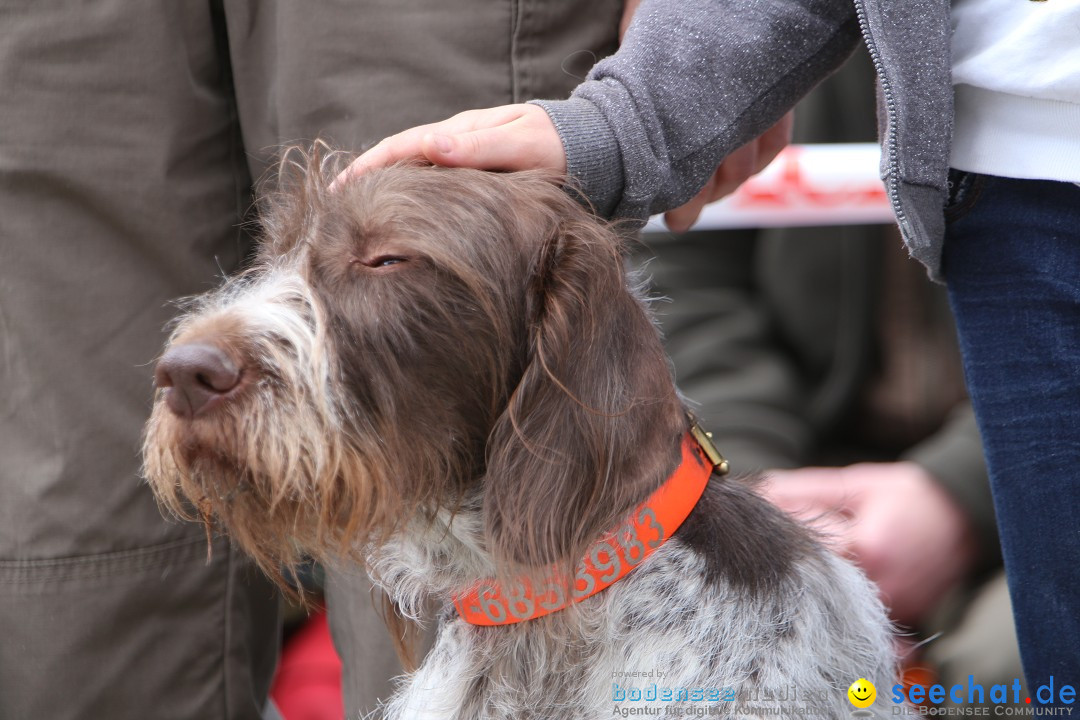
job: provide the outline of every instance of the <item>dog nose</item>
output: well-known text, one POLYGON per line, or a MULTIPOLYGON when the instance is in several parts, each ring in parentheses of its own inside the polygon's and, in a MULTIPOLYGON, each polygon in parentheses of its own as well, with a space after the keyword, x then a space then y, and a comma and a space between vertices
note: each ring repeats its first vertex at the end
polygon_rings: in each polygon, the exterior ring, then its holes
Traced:
POLYGON ((171 411, 178 416, 191 418, 214 406, 231 390, 239 384, 241 371, 222 350, 214 346, 205 344, 187 344, 172 347, 160 358, 155 371, 155 385, 159 388, 168 388, 166 402, 171 411))

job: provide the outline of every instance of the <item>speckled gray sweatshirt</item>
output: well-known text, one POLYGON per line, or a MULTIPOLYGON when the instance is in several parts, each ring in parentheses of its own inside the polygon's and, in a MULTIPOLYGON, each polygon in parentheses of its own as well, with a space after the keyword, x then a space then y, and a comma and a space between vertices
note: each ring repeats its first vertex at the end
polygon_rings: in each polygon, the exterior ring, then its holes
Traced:
POLYGON ((862 35, 880 76, 879 127, 883 147, 881 173, 908 250, 939 280, 953 111, 949 47, 950 27, 946 0, 644 0, 617 54, 599 62, 567 101, 537 101, 550 115, 567 151, 568 172, 602 215, 640 219, 678 206, 692 198, 728 153, 767 129, 849 55, 862 35))

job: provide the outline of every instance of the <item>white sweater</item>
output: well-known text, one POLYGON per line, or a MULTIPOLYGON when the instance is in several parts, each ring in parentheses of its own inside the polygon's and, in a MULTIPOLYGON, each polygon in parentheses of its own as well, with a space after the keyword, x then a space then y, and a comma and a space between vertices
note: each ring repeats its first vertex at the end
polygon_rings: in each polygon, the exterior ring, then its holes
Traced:
POLYGON ((953 38, 952 53, 956 108, 953 146, 950 162, 953 168, 1014 178, 1080 182, 1080 0, 955 0, 952 7, 953 38))

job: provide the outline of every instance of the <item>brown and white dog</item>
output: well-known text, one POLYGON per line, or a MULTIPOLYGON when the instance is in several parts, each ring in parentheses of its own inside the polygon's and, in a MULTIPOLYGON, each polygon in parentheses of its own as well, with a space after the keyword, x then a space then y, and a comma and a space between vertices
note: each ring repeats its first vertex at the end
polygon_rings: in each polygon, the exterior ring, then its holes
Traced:
POLYGON ((144 446, 145 474, 163 505, 178 514, 220 524, 272 576, 307 554, 318 558, 363 557, 405 615, 417 617, 427 597, 447 603, 436 646, 384 710, 388 718, 596 718, 645 711, 745 715, 789 712, 834 718, 850 715, 847 687, 862 677, 884 689, 892 684, 895 669, 887 618, 868 581, 741 482, 704 474, 678 530, 638 536, 657 497, 686 462, 689 422, 651 317, 625 275, 619 235, 587 213, 545 176, 398 166, 364 176, 331 191, 335 157, 284 164, 283 190, 265 200, 261 251, 254 267, 187 306, 156 369, 157 395, 144 446), (761 710, 766 698, 794 686, 793 710, 761 710), (466 621, 468 597, 480 597, 480 625, 466 621), (529 620, 538 606, 558 607, 557 595, 569 606, 529 620), (613 584, 597 593, 583 573, 613 584), (527 589, 552 580, 543 595, 527 589))

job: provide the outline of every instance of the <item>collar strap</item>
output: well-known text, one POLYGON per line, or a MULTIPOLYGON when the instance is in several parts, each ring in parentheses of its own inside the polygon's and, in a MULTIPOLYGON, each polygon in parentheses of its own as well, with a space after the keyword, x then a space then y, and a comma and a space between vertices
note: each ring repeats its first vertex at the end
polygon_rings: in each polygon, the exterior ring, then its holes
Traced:
POLYGON ((643 503, 633 510, 618 529, 593 545, 578 566, 572 583, 552 577, 537 591, 524 579, 507 589, 494 582, 482 583, 453 600, 460 616, 473 625, 490 626, 511 624, 548 615, 599 592, 625 576, 671 537, 697 504, 714 469, 722 474, 727 472, 727 463, 711 443, 708 436, 692 419, 692 427, 682 440, 682 460, 672 475, 643 503))

